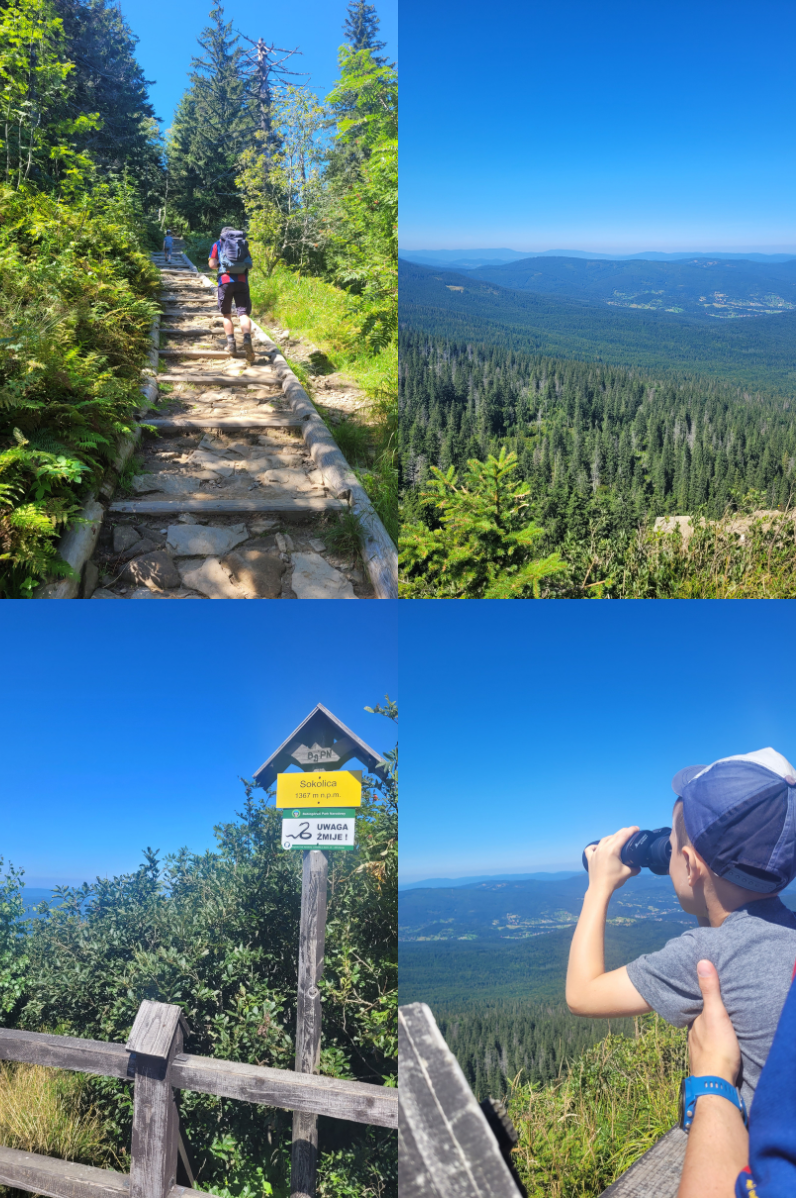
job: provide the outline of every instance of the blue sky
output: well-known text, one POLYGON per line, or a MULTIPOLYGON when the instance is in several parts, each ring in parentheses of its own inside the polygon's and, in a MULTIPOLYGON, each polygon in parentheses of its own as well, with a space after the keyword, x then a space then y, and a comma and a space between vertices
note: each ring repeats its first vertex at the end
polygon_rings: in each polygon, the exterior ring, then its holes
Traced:
POLYGON ((249 777, 320 701, 380 753, 394 746, 396 725, 362 710, 382 700, 385 693, 398 700, 394 604, 351 604, 340 601, 317 605, 298 603, 281 605, 224 603, 123 605, 67 603, 8 602, 2 605, 3 681, 0 704, 3 767, 0 776, 1 856, 26 870, 28 885, 47 886, 57 879, 77 882, 136 868, 147 845, 169 853, 184 845, 198 852, 213 846, 212 825, 233 819, 245 796, 238 777, 249 777))
MULTIPOLYGON (((264 37, 267 42, 291 49, 297 46, 302 52, 285 65, 291 70, 310 72, 309 85, 323 98, 336 80, 338 47, 344 42, 343 29, 348 0, 290 0, 289 4, 263 6, 231 2, 225 5, 225 19, 234 21, 235 28, 252 38, 264 37)), ((122 11, 139 40, 137 55, 148 79, 156 81, 150 92, 158 115, 168 128, 177 104, 186 86, 192 57, 198 53, 196 38, 209 21, 208 14, 213 6, 210 0, 120 0, 122 11)), ((398 0, 376 0, 376 10, 381 22, 381 40, 387 42, 387 51, 392 59, 397 59, 398 0)))
POLYGON ((402 77, 400 245, 407 249, 509 247, 522 250, 583 249, 610 253, 681 250, 796 252, 796 127, 793 122, 796 80, 792 67, 796 8, 791 0, 627 0, 533 0, 495 0, 486 8, 473 0, 401 0, 402 77))
POLYGON ((401 660, 416 663, 402 677, 402 790, 400 824, 400 872, 403 883, 428 878, 578 868, 583 845, 624 825, 659 826, 669 824, 673 799, 670 780, 679 768, 771 745, 796 763, 796 605, 784 601, 713 601, 537 602, 463 601, 413 602, 400 605, 401 660))

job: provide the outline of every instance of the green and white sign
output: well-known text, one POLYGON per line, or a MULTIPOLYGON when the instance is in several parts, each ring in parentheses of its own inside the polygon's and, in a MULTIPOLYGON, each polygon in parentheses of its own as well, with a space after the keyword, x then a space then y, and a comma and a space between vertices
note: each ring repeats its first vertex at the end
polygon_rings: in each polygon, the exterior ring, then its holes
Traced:
POLYGON ((314 812, 310 817, 293 818, 292 813, 283 817, 282 824, 282 849, 353 849, 355 844, 355 818, 351 816, 331 816, 321 817, 314 812))

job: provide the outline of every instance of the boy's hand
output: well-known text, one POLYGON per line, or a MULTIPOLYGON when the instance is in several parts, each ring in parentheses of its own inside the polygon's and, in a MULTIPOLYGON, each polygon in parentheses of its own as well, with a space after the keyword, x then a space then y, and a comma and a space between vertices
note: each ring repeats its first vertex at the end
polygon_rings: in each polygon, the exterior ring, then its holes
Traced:
POLYGON ((587 847, 585 851, 589 869, 589 887, 610 894, 623 885, 629 877, 637 875, 641 870, 637 867, 633 868, 624 864, 620 856, 621 850, 632 834, 640 830, 637 825, 620 829, 615 833, 601 839, 598 844, 587 847))
POLYGON ((693 1076, 718 1076, 734 1085, 740 1068, 741 1060, 740 1049, 734 1028, 722 1000, 718 975, 715 967, 710 961, 700 960, 697 965, 697 975, 704 1002, 703 1010, 693 1023, 689 1031, 688 1042, 691 1072, 693 1076))

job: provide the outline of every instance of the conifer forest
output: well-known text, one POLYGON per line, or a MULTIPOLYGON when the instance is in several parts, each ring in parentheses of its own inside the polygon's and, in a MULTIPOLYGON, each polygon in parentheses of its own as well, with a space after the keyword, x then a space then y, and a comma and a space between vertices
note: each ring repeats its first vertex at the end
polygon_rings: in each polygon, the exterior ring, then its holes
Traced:
POLYGON ((796 431, 790 399, 749 389, 731 379, 544 356, 490 342, 433 335, 412 325, 401 332, 401 463, 406 518, 402 542, 406 596, 517 597, 538 594, 578 597, 666 597, 735 594, 791 593, 793 533, 789 519, 763 531, 753 521, 746 553, 738 553, 737 537, 705 543, 726 516, 790 510, 796 494, 796 431), (687 552, 677 531, 649 537, 656 517, 691 516, 700 527, 687 552), (774 545, 778 566, 767 582, 760 577, 759 556, 774 545), (488 506, 487 493, 500 496, 500 509, 488 506))

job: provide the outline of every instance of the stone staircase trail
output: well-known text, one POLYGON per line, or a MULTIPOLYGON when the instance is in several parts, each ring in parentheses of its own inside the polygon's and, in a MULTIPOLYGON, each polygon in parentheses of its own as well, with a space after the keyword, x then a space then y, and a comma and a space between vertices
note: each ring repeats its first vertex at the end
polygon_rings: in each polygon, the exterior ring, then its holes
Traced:
POLYGON ((271 364, 273 352, 254 331, 255 363, 249 364, 243 356, 240 331, 236 328, 239 358, 228 355, 214 287, 209 288, 180 251, 166 265, 163 253, 152 256, 163 277, 159 359, 167 368, 157 374, 160 396, 156 415, 141 418, 148 428, 142 442, 143 466, 129 486, 110 503, 93 564, 98 580, 92 599, 374 598, 370 582, 352 554, 334 554, 324 539, 347 504, 329 491, 303 443, 301 420, 282 391, 280 371, 271 364))

